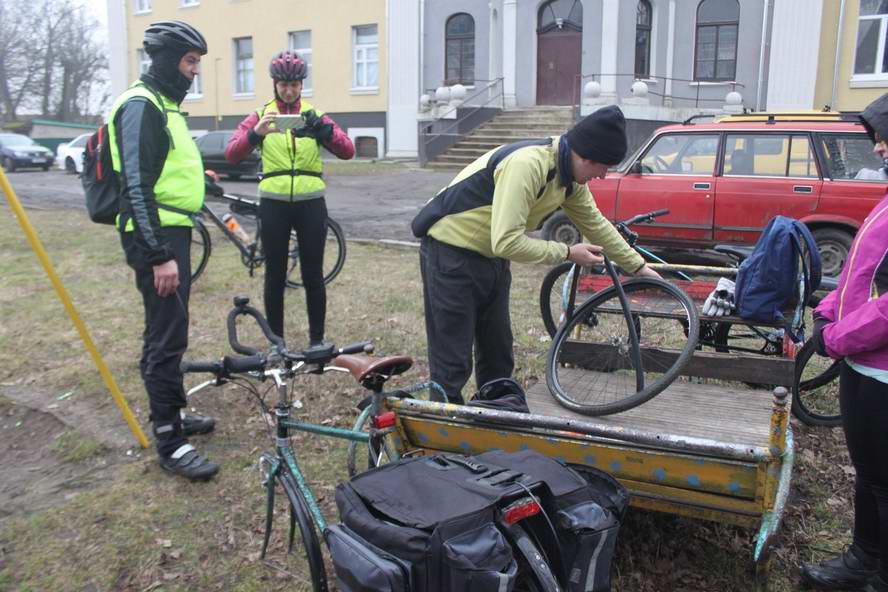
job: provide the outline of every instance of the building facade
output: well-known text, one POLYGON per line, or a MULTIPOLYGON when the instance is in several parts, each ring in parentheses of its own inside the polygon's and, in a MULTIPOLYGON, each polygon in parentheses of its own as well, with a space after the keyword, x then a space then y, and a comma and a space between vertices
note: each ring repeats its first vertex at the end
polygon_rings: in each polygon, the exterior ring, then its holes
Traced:
POLYGON ((152 22, 163 20, 183 20, 197 27, 207 39, 209 52, 202 60, 200 75, 183 103, 191 129, 196 132, 235 128, 240 119, 275 96, 267 66, 274 54, 285 49, 295 50, 309 62, 309 77, 304 84, 303 97, 318 108, 330 114, 356 142, 359 156, 380 157, 385 154, 387 97, 386 4, 383 0, 292 1, 284 0, 108 0, 112 88, 115 95, 121 92, 151 64, 141 46, 144 29, 152 22))

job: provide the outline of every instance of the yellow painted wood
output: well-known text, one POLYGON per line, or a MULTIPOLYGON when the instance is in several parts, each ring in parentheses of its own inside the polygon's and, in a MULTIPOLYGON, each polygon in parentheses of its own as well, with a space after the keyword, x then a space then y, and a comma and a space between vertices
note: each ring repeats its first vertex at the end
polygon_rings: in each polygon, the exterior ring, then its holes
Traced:
POLYGON ((92 358, 113 398, 138 442, 143 448, 147 448, 149 444, 145 435, 131 411, 101 355, 98 351, 87 329, 49 258, 38 236, 15 193, 4 171, 0 170, 0 185, 27 239, 41 264, 79 334, 81 339, 92 358))
POLYGON ((567 431, 559 434, 527 431, 515 431, 444 420, 401 415, 401 420, 405 437, 412 446, 433 450, 472 454, 494 449, 514 451, 530 448, 548 456, 567 462, 599 468, 619 479, 628 479, 671 486, 679 490, 703 491, 737 498, 753 500, 756 494, 757 464, 656 450, 585 437, 572 437, 567 431))
POLYGON ((677 503, 687 510, 683 515, 691 515, 698 518, 725 522, 723 514, 734 516, 744 524, 757 525, 761 517, 761 505, 752 500, 666 486, 659 484, 622 478, 621 483, 632 493, 631 504, 637 507, 669 512, 677 503))

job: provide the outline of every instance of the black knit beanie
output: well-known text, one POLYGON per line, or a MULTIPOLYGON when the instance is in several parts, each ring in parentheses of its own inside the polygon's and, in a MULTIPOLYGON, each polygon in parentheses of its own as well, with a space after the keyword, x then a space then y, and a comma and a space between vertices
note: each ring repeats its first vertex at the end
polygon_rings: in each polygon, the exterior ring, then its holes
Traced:
POLYGON ((610 166, 620 163, 626 155, 627 149, 627 141, 625 129, 625 119, 621 110, 616 106, 608 106, 595 111, 576 124, 566 135, 571 149, 585 159, 610 166))
POLYGON ((880 97, 869 104, 859 116, 871 140, 875 142, 876 131, 883 140, 888 139, 888 94, 885 94, 880 97))

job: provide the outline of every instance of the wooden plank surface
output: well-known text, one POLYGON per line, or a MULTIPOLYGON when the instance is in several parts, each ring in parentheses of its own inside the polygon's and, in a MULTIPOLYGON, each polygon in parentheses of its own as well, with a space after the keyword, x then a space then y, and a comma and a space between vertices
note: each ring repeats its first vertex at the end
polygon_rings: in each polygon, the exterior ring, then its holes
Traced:
MULTIPOLYGON (((545 381, 541 380, 527 391, 528 404, 532 413, 549 416, 581 418, 588 422, 647 431, 653 434, 663 434, 710 439, 739 445, 767 447, 769 443, 769 430, 773 399, 771 391, 694 382, 679 379, 651 400, 635 408, 622 413, 601 417, 584 416, 564 408, 551 395, 545 381)), ((571 368, 567 373, 584 373, 574 378, 605 379, 607 374, 571 368)))

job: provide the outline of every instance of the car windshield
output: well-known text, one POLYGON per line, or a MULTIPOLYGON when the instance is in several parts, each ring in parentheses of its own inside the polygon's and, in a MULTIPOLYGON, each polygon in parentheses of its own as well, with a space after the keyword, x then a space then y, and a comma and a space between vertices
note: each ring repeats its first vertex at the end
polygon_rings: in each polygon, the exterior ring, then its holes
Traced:
POLYGON ((36 145, 36 143, 29 137, 17 135, 4 135, 0 137, 0 145, 6 146, 23 147, 36 145))
POLYGON ((70 143, 69 147, 73 148, 77 148, 85 146, 85 145, 88 140, 90 136, 87 134, 81 136, 70 143))

